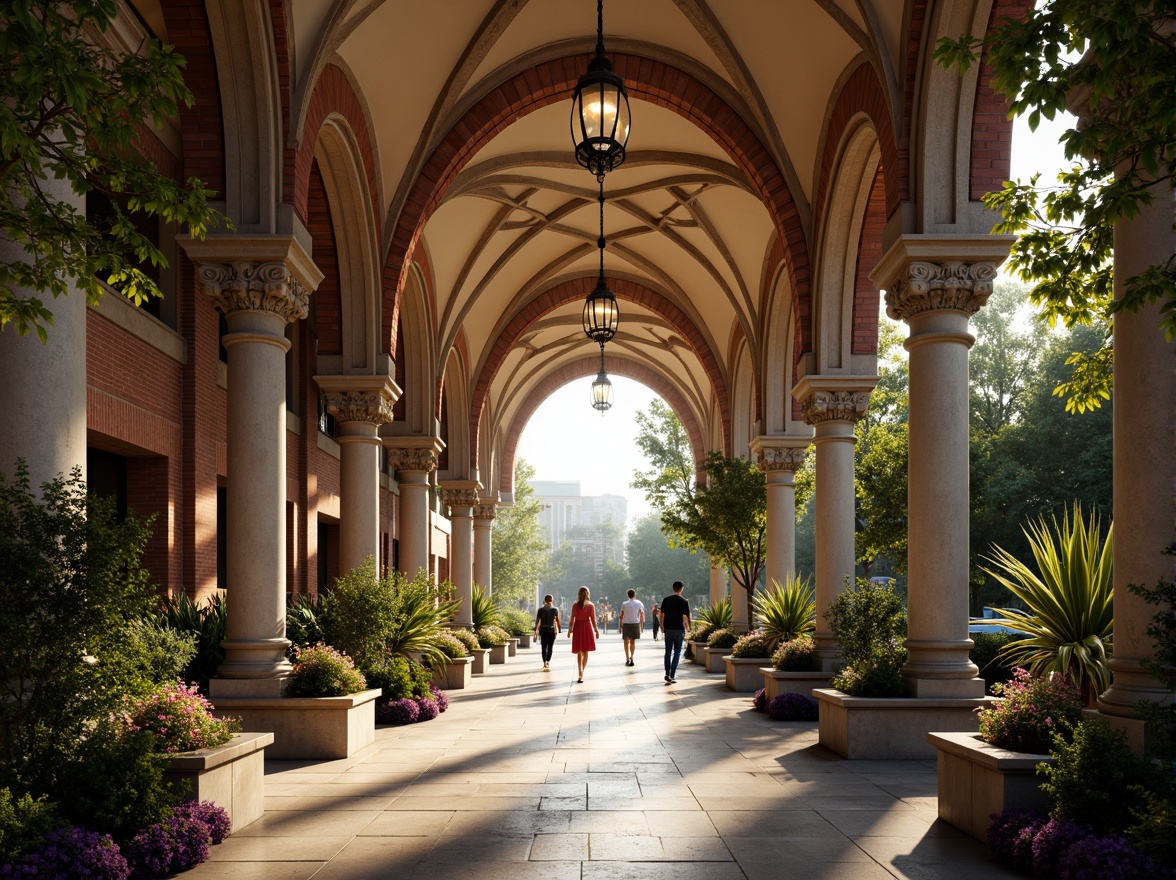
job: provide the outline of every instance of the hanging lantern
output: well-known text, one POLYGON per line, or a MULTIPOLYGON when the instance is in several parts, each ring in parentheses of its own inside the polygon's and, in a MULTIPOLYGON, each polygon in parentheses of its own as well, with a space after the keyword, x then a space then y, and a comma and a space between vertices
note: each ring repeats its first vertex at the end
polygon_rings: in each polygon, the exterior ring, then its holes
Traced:
POLYGON ((579 80, 573 95, 571 130, 577 161, 602 181, 605 174, 623 163, 630 127, 630 109, 624 82, 604 55, 602 0, 598 0, 598 21, 596 55, 589 64, 588 71, 579 80))
POLYGON ((601 342, 601 363, 599 372, 591 387, 591 401, 593 408, 603 413, 612 407, 612 384, 605 371, 604 358, 604 344, 601 342))

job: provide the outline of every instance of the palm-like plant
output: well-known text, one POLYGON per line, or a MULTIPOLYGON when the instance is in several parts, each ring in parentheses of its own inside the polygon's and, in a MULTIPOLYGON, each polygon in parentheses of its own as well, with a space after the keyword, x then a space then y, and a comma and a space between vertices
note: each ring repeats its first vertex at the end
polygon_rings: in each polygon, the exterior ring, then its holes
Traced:
POLYGON ((787 641, 815 630, 815 596, 810 579, 794 575, 788 577, 783 585, 772 578, 770 590, 759 593, 753 598, 754 612, 760 628, 773 647, 782 641, 787 641))
POLYGON ((702 625, 714 629, 721 629, 730 627, 732 620, 732 604, 729 596, 716 603, 703 607, 694 616, 694 625, 702 625))
POLYGON ((481 627, 500 624, 500 620, 497 606, 493 603, 492 598, 483 591, 481 587, 475 584, 472 589, 471 610, 472 624, 475 631, 481 627))
POLYGON ((406 656, 417 655, 429 665, 444 665, 448 657, 438 643, 437 634, 448 630, 448 622, 456 613, 460 604, 459 600, 445 600, 429 577, 422 572, 414 581, 402 581, 396 584, 391 624, 386 633, 385 647, 389 654, 406 656))
POLYGON ((1026 636, 1007 645, 999 654, 1037 674, 1062 673, 1078 684, 1088 703, 1109 686, 1108 656, 1112 637, 1112 526, 1108 526, 1105 538, 1100 541, 1101 521, 1094 512, 1084 521, 1081 505, 1075 501, 1072 516, 1066 512, 1060 525, 1055 516, 1051 526, 1042 518, 1024 527, 1035 561, 1037 571, 997 546, 988 560, 994 568, 984 569, 1022 601, 1029 610, 1000 609, 997 621, 1026 636))

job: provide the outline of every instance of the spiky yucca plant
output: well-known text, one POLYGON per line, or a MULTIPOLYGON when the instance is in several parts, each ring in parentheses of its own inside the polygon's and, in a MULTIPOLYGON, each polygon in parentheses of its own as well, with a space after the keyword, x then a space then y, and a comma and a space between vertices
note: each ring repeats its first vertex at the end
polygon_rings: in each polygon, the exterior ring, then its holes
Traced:
POLYGON ((732 605, 729 595, 719 602, 703 607, 694 616, 693 623, 715 629, 721 629, 730 627, 732 620, 732 605))
POLYGON ((770 590, 758 593, 753 600, 755 616, 759 623, 759 628, 768 639, 773 650, 781 641, 787 641, 815 630, 815 596, 810 579, 794 575, 787 578, 784 585, 772 578, 770 590))
POLYGON ((487 595, 476 583, 472 588, 471 611, 473 628, 475 631, 486 626, 496 626, 500 625, 499 610, 492 600, 491 596, 487 595))
POLYGON ((1079 686, 1088 705, 1109 686, 1108 658, 1112 635, 1112 526, 1108 526, 1105 539, 1101 539, 1101 520, 1094 511, 1084 520, 1081 503, 1075 502, 1071 513, 1066 512, 1060 525, 1055 516, 1050 525, 1043 517, 1023 528, 1029 542, 1037 570, 995 545, 986 571, 1012 592, 1029 610, 999 609, 997 621, 1026 636, 1007 645, 998 655, 1039 675, 1055 672, 1066 675, 1079 686))

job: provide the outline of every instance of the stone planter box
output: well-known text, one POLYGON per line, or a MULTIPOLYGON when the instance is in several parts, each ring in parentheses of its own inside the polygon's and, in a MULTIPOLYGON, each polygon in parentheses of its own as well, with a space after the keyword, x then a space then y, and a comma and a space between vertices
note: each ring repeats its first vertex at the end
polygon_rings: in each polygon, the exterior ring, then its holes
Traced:
POLYGON ((725 666, 726 684, 729 689, 738 692, 754 692, 763 686, 763 678, 759 670, 768 658, 735 658, 728 656, 724 658, 725 666))
POLYGON ((229 742, 220 747, 161 757, 164 767, 164 779, 168 782, 185 782, 188 786, 187 800, 210 801, 226 810, 232 823, 232 830, 237 831, 257 820, 264 811, 264 750, 274 742, 274 734, 269 732, 235 734, 229 742))
POLYGON ((509 657, 513 657, 516 656, 519 645, 520 639, 519 637, 512 637, 507 644, 507 652, 509 657))
POLYGON ((762 675, 766 696, 769 701, 776 696, 783 693, 798 693, 810 697, 814 688, 828 688, 831 680, 831 674, 826 672, 808 672, 779 670, 772 667, 761 667, 759 671, 762 675))
POLYGON ((375 701, 383 692, 377 688, 345 696, 312 698, 294 697, 220 697, 212 699, 217 712, 240 717, 244 728, 274 732, 274 741, 266 756, 272 759, 329 759, 346 758, 375 741, 375 701))
POLYGON ((691 662, 702 666, 706 660, 704 655, 706 646, 706 642, 689 642, 684 644, 683 652, 686 644, 692 646, 691 655, 691 662))
POLYGON ((473 649, 471 670, 473 674, 485 674, 488 670, 491 649, 487 648, 473 649))
POLYGON ((436 685, 443 690, 461 690, 469 687, 472 679, 473 656, 463 658, 449 659, 444 666, 433 670, 433 680, 436 685))
POLYGON ((938 793, 938 817, 981 841, 985 841, 991 815, 1012 807, 1033 809, 1047 814, 1050 802, 1040 788, 1041 777, 1036 774, 1036 766, 1042 762, 1053 764, 1055 759, 1050 755, 1042 755, 1005 750, 982 741, 977 733, 937 732, 927 734, 927 742, 937 749, 938 793))
POLYGON ((704 650, 704 665, 707 672, 720 673, 725 673, 725 665, 724 658, 728 656, 731 652, 732 648, 714 648, 706 647, 704 650))
POLYGON ((973 732, 979 729, 975 709, 990 707, 997 699, 992 697, 968 698, 871 698, 851 697, 837 690, 816 688, 811 693, 819 702, 819 743, 837 754, 848 759, 924 759, 936 757, 936 750, 926 739, 930 731, 973 732))
POLYGON ((493 665, 505 664, 508 654, 508 644, 491 646, 489 656, 489 663, 493 665))
POLYGON ((517 638, 519 648, 524 649, 529 649, 532 645, 533 634, 525 634, 517 638))

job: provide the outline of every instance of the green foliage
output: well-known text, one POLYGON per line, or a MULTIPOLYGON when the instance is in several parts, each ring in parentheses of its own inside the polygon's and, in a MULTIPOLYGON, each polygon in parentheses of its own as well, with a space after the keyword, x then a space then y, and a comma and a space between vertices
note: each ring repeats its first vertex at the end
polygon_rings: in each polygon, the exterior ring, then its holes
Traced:
POLYGON ((1040 786, 1050 799, 1052 805, 1050 816, 1086 824, 1102 835, 1118 835, 1133 824, 1133 811, 1146 810, 1146 804, 1136 786, 1146 786, 1153 774, 1146 762, 1131 750, 1123 731, 1114 729, 1102 718, 1086 718, 1074 730, 1072 743, 1056 734, 1052 751, 1056 759, 1054 766, 1039 765, 1038 772, 1047 778, 1040 786))
POLYGON ((692 553, 683 547, 672 547, 662 528, 660 518, 653 513, 633 521, 626 542, 626 562, 632 584, 639 597, 650 596, 657 602, 669 589, 668 585, 677 579, 686 584, 704 584, 709 582, 710 559, 705 553, 692 553))
POLYGON ((429 686, 432 680, 432 674, 430 670, 402 656, 397 655, 389 658, 386 664, 372 669, 364 670, 368 688, 382 688, 382 700, 393 700, 406 697, 413 698, 429 696, 431 692, 429 686))
POLYGON ((303 595, 287 603, 286 624, 286 636, 291 642, 293 648, 306 648, 321 643, 325 643, 325 636, 322 629, 325 607, 324 597, 320 595, 313 598, 303 595))
POLYGON ((1067 676, 1079 685, 1088 703, 1109 686, 1108 651, 1112 634, 1112 527, 1108 527, 1105 541, 1100 542, 1101 528, 1099 517, 1094 513, 1084 522, 1080 503, 1075 503, 1072 514, 1066 513, 1060 525, 1055 517, 1051 528, 1042 518, 1026 528, 1037 571, 998 547, 994 548, 989 573, 1016 596, 1029 610, 1000 609, 997 621, 1027 636, 1010 643, 1000 655, 1040 676, 1053 671, 1067 676))
POLYGON ((481 648, 494 647, 504 645, 509 641, 510 637, 506 631, 497 625, 492 624, 480 627, 475 631, 481 648))
POLYGON ((880 586, 861 579, 837 596, 825 614, 832 633, 841 649, 845 665, 833 678, 833 686, 853 696, 887 697, 905 695, 905 686, 900 673, 907 653, 901 644, 906 634, 906 614, 901 599, 895 594, 891 585, 880 586))
POLYGON ((714 630, 707 640, 707 647, 715 649, 724 649, 733 648, 740 636, 731 629, 725 628, 714 630))
POLYGON ((1029 293, 1023 284, 998 282, 984 307, 971 316, 970 322, 976 341, 970 350, 968 359, 971 420, 973 427, 984 434, 993 435, 1014 422, 1022 410, 1022 401, 1035 374, 1040 350, 1035 333, 1020 329, 1018 322, 1026 317, 1029 293))
POLYGON ((436 633, 435 640, 436 646, 447 659, 452 660, 470 656, 471 652, 462 639, 458 638, 453 630, 447 630, 436 633))
POLYGON ((168 628, 178 632, 195 636, 196 653, 184 668, 182 680, 196 682, 206 692, 210 680, 225 657, 221 643, 226 638, 226 606, 223 592, 214 593, 205 603, 197 603, 183 593, 160 600, 159 613, 168 628))
POLYGON ((1036 677, 1018 667, 1011 682, 993 685, 993 694, 1004 698, 994 705, 978 711, 980 736, 984 741, 1009 750, 1041 754, 1050 750, 1054 734, 1067 738, 1081 719, 1083 706, 1080 694, 1072 682, 1059 675, 1036 677))
POLYGON ((76 284, 94 305, 103 291, 99 275, 136 304, 161 293, 141 267, 167 265, 162 252, 136 230, 135 217, 160 217, 201 238, 210 225, 228 221, 206 205, 211 193, 194 177, 181 186, 134 149, 140 126, 160 126, 193 98, 182 79, 183 58, 149 35, 135 53, 123 55, 99 45, 86 31, 106 32, 120 10, 113 0, 5 2, 0 33, 0 83, 0 231, 23 248, 23 257, 0 262, 0 331, 11 322, 20 335, 33 330, 44 340, 53 315, 36 294, 65 295, 76 284), (92 191, 108 194, 114 209, 108 218, 92 218, 55 194, 52 179, 66 182, 77 197, 92 191))
POLYGON ((774 648, 778 640, 769 636, 762 632, 751 632, 740 637, 733 646, 731 656, 735 658, 762 658, 766 660, 771 657, 774 648))
POLYGON ((418 655, 427 663, 442 662, 444 658, 435 641, 437 634, 448 630, 449 621, 455 616, 459 607, 459 600, 444 599, 439 589, 423 570, 410 582, 397 573, 387 576, 393 581, 392 625, 385 636, 384 648, 389 654, 418 655))
POLYGON ((366 687, 365 677, 356 667, 351 658, 329 646, 319 645, 299 650, 296 656, 291 682, 291 695, 298 697, 327 697, 342 696, 363 691, 366 687))
POLYGON ((1010 633, 975 633, 970 636, 974 643, 968 657, 978 668, 980 677, 984 678, 987 690, 991 691, 992 685, 1009 681, 1012 677, 1014 667, 1008 660, 1001 657, 1001 651, 1017 637, 1010 633))
POLYGON ((484 592, 481 587, 475 584, 472 590, 471 614, 473 626, 475 630, 492 625, 499 625, 499 609, 491 597, 484 592))
POLYGON ((126 637, 129 648, 139 650, 145 674, 149 681, 159 684, 179 680, 196 654, 196 635, 172 629, 158 616, 150 615, 145 618, 128 622, 126 637))
MULTIPOLYGON (((1176 254, 1156 254, 1161 261, 1122 282, 1122 297, 1113 301, 1111 253, 1115 223, 1134 217, 1157 196, 1169 197, 1176 158, 1171 101, 1156 98, 1176 94, 1176 60, 1168 27, 1174 11, 1167 0, 1130 4, 1093 4, 1079 0, 1057 0, 1031 8, 1021 20, 1004 19, 993 27, 982 44, 993 70, 991 86, 1010 101, 1011 113, 1028 113, 1030 127, 1069 108, 1084 120, 1061 136, 1069 166, 1057 175, 1055 186, 1039 185, 1039 179, 1006 183, 1002 190, 985 196, 985 205, 1003 216, 993 232, 1019 234, 1008 264, 1026 280, 1036 283, 1030 295, 1051 324, 1099 324, 1121 311, 1135 311, 1146 303, 1160 302, 1161 325, 1170 339, 1176 330, 1176 254)), ((1109 394, 1108 354, 1066 386, 1069 409, 1097 407, 1109 394)), ((966 68, 978 58, 981 40, 968 37, 941 41, 934 55, 944 66, 966 68)))
POLYGON ((450 629, 448 633, 462 643, 467 652, 471 653, 480 648, 480 644, 476 635, 468 629, 460 628, 450 629))
POLYGON ((790 640, 815 629, 815 595, 809 579, 794 575, 787 579, 784 585, 773 579, 769 590, 758 594, 754 599, 755 618, 769 642, 769 654, 780 641, 790 640))
POLYGON ((772 664, 774 668, 785 671, 798 671, 802 672, 815 671, 817 664, 817 657, 815 643, 810 635, 804 634, 779 644, 772 656, 772 664))
POLYGON ((47 834, 60 825, 54 805, 44 796, 35 798, 26 793, 17 798, 9 788, 0 788, 0 866, 14 860, 37 846, 47 834))
POLYGON ((152 687, 154 670, 140 641, 128 639, 128 622, 146 616, 151 606, 151 587, 140 561, 151 528, 133 516, 117 524, 111 504, 87 498, 79 470, 44 484, 40 499, 32 492, 25 463, 18 462, 15 478, 0 475, 0 659, 0 784, 40 795, 60 764, 76 754, 91 722, 115 712, 124 694, 142 693, 152 687))
POLYGON ((514 501, 513 505, 498 507, 492 531, 491 575, 495 596, 500 600, 532 600, 538 583, 548 577, 551 548, 544 539, 539 520, 543 507, 530 484, 535 475, 535 469, 520 457, 515 463, 514 501))
POLYGON ((661 398, 655 398, 650 404, 648 412, 637 412, 635 418, 638 428, 637 443, 650 465, 650 470, 635 472, 630 486, 643 491, 650 505, 659 515, 693 497, 695 472, 693 453, 687 433, 673 410, 661 398))
POLYGON ((728 595, 718 602, 706 606, 694 612, 694 624, 712 627, 713 629, 730 627, 733 619, 731 599, 728 595))
POLYGON ((499 606, 498 611, 499 625, 508 632, 509 636, 516 637, 528 635, 534 632, 534 617, 521 609, 513 606, 499 606))

